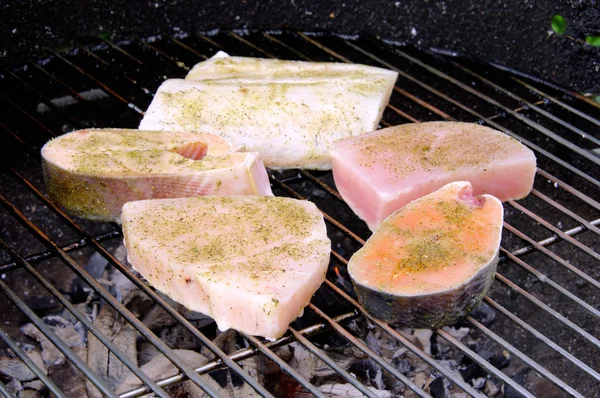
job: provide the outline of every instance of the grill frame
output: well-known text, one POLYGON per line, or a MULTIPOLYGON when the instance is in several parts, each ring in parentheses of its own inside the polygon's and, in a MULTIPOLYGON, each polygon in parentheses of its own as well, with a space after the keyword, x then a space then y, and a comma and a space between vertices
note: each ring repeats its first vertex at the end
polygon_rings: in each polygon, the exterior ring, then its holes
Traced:
MULTIPOLYGON (((350 374, 335 366, 331 358, 310 341, 308 337, 326 329, 333 330, 358 348, 420 396, 430 396, 341 325, 346 321, 363 316, 402 344, 468 395, 481 396, 478 391, 411 342, 405 335, 367 314, 353 298, 329 278, 321 289, 329 289, 349 303, 355 311, 333 317, 311 303, 308 308, 321 318, 321 322, 300 330, 290 329, 290 333, 274 342, 265 342, 250 336, 243 336, 252 346, 228 356, 110 253, 100 242, 120 237, 119 225, 114 225, 112 230, 99 235, 91 235, 78 223, 52 204, 36 186, 11 166, 3 169, 76 232, 81 239, 61 247, 0 192, 1 206, 49 249, 24 258, 0 238, 0 246, 13 260, 0 266, 0 272, 9 273, 20 267, 51 290, 52 285, 34 269, 38 263, 56 256, 118 312, 182 371, 179 375, 154 383, 148 379, 145 386, 121 395, 125 397, 139 396, 149 391, 167 397, 161 388, 189 378, 211 396, 217 394, 200 375, 225 366, 237 374, 263 396, 270 396, 269 392, 236 363, 241 360, 260 353, 267 357, 314 395, 325 396, 272 350, 296 340, 314 354, 334 365, 334 370, 367 396, 375 395, 350 374), (69 252, 89 245, 180 323, 218 358, 196 369, 192 369, 179 358, 70 256, 69 252)), ((598 180, 541 146, 512 131, 499 122, 511 117, 530 127, 595 165, 600 165, 600 159, 522 113, 530 109, 544 116, 545 112, 560 120, 559 124, 576 134, 582 134, 583 130, 541 108, 547 100, 568 110, 570 106, 592 123, 600 126, 597 119, 545 92, 520 78, 512 77, 515 82, 543 97, 539 101, 531 102, 469 69, 453 58, 445 60, 487 87, 508 95, 522 105, 514 109, 476 88, 408 53, 407 49, 371 40, 375 48, 387 47, 395 59, 407 61, 455 87, 476 97, 499 111, 487 117, 480 112, 452 97, 455 92, 446 93, 364 49, 364 43, 342 38, 335 38, 372 60, 374 64, 396 70, 402 77, 473 117, 472 122, 481 122, 503 131, 524 142, 540 156, 544 156, 583 180, 593 189, 600 188, 598 180)), ((536 189, 532 194, 563 213, 565 217, 577 216, 578 226, 565 231, 560 230, 521 204, 510 200, 507 207, 523 212, 532 221, 541 222, 552 234, 547 238, 538 242, 507 222, 504 228, 528 244, 511 252, 503 249, 501 263, 513 263, 559 291, 561 295, 575 303, 599 319, 600 311, 520 258, 535 252, 544 254, 600 289, 600 282, 546 248, 560 242, 566 242, 600 260, 600 254, 572 237, 585 232, 600 234, 600 217, 589 221, 536 189)), ((302 51, 286 43, 287 34, 341 62, 352 62, 324 42, 334 38, 303 33, 267 33, 247 35, 237 31, 211 37, 202 34, 196 37, 217 49, 236 50, 243 47, 265 57, 276 57, 257 42, 266 41, 285 49, 299 59, 314 60, 302 51), (218 42, 238 43, 231 47, 218 42)), ((9 300, 27 315, 74 364, 82 373, 109 396, 116 396, 70 349, 63 344, 4 282, 0 280, 0 289, 9 300)), ((582 396, 577 390, 471 316, 466 316, 466 322, 522 360, 569 395, 582 396)), ((495 283, 501 283, 599 349, 600 340, 577 324, 498 272, 495 283)), ((600 383, 600 373, 574 356, 565 349, 491 298, 486 296, 485 302, 520 327, 525 329, 600 383)), ((528 390, 441 328, 434 332, 481 366, 486 372, 524 396, 534 396, 528 390)), ((70 55, 48 50, 51 57, 78 73, 138 115, 144 112, 117 88, 95 77, 94 73, 70 60, 70 55)), ((283 179, 271 173, 271 183, 291 196, 301 199, 306 198, 289 186, 295 182, 307 181, 325 191, 332 201, 343 201, 335 189, 324 182, 314 172, 300 171, 298 175, 283 179)), ((447 112, 403 88, 395 86, 395 94, 445 120, 458 120, 447 112)), ((599 212, 599 202, 540 168, 536 178, 549 179, 563 191, 582 200, 599 212)), ((114 67, 111 61, 102 58, 88 45, 77 42, 76 47, 142 91, 140 80, 114 67)), ((78 121, 53 105, 50 99, 18 75, 18 71, 6 71, 7 75, 23 84, 55 113, 77 127, 78 121)), ((95 106, 70 85, 46 70, 43 63, 30 61, 31 65, 94 111, 95 106)), ((50 137, 58 135, 0 89, 0 99, 14 107, 26 119, 50 137)), ((136 39, 136 44, 184 70, 187 65, 149 41, 136 39)), ((357 244, 364 244, 364 239, 329 214, 323 213, 328 223, 357 244)), ((101 38, 103 42, 143 69, 140 75, 148 73, 144 62, 114 42, 101 38)), ((39 155, 27 142, 0 120, 0 131, 11 136, 36 159, 39 155)), ((196 56, 198 63, 208 56, 177 38, 169 37, 163 39, 196 56)), ((389 110, 407 121, 419 121, 408 112, 390 104, 389 110)), ((58 292, 51 291, 77 318, 86 317, 67 305, 68 300, 58 292)), ((565 91, 567 95, 600 109, 599 105, 576 93, 565 91)), ((332 249, 332 257, 343 266, 347 264, 346 258, 332 249)), ((10 348, 15 345, 13 339, 0 329, 0 336, 10 348)), ((126 356, 108 344, 108 348, 127 365, 126 356)), ((29 365, 23 350, 12 350, 29 365)), ((132 372, 139 373, 137 366, 130 363, 132 372)), ((548 85, 544 90, 557 90, 548 85)), ((5 392, 5 386, 0 385, 0 391, 5 392)), ((382 120, 383 127, 390 124, 382 120)), ((40 378, 45 384, 51 381, 40 378)), ((563 171, 561 175, 572 177, 563 171)))

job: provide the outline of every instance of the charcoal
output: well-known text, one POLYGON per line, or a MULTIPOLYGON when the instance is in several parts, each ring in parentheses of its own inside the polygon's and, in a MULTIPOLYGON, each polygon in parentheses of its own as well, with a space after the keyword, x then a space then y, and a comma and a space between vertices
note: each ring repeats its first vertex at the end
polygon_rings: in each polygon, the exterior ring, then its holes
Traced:
POLYGON ((509 365, 510 358, 510 354, 508 351, 504 350, 503 349, 502 353, 497 353, 493 355, 490 359, 490 363, 494 366, 499 369, 503 369, 509 365))
POLYGON ((476 378, 483 377, 486 375, 482 368, 476 363, 472 363, 468 365, 465 368, 460 370, 460 373, 463 379, 468 382, 476 378))
POLYGON ((496 318, 496 312, 487 304, 482 302, 471 312, 471 316, 480 323, 485 326, 489 326, 493 323, 496 318))
MULTIPOLYGON (((362 397, 365 395, 350 384, 324 384, 319 387, 319 390, 326 394, 326 396, 331 397, 362 397)), ((370 391, 380 398, 392 398, 391 392, 383 390, 372 388, 374 387, 368 387, 370 391)))
MULTIPOLYGON (((68 347, 72 348, 74 352, 81 356, 85 357, 85 331, 82 325, 78 323, 74 325, 70 322, 59 316, 47 316, 42 319, 60 339, 64 341, 68 347)), ((58 365, 62 364, 65 360, 64 356, 33 324, 29 323, 20 328, 23 334, 38 341, 42 350, 41 355, 45 364, 49 365, 53 364, 58 365)))
MULTIPOLYGON (((154 380, 159 380, 176 375, 180 372, 178 368, 169 361, 166 356, 161 354, 156 356, 149 362, 142 366, 141 369, 148 377, 154 380)), ((181 358, 185 363, 194 368, 198 367, 207 362, 207 358, 197 352, 186 350, 173 350, 173 352, 181 358)), ((133 374, 129 374, 128 377, 120 382, 117 388, 117 393, 123 393, 138 387, 143 383, 133 374)))
POLYGON ((157 333, 161 340, 165 342, 169 347, 174 349, 176 348, 180 349, 193 350, 200 350, 201 345, 197 338, 192 335, 182 324, 176 324, 170 327, 166 327, 162 329, 157 333))
POLYGON ((43 391, 47 388, 46 387, 42 381, 38 380, 34 380, 29 382, 23 383, 23 385, 24 389, 28 389, 38 391, 43 391))
POLYGON ((397 359, 397 358, 392 360, 392 363, 397 370, 403 374, 407 374, 411 371, 412 367, 410 361, 405 359, 397 359))
POLYGON ((293 343, 290 346, 293 356, 288 363, 299 372, 306 379, 310 380, 314 377, 326 377, 336 373, 317 357, 300 344, 298 343, 293 343))
POLYGON ((65 361, 60 364, 56 364, 48 366, 48 375, 49 377, 65 395, 68 398, 87 398, 86 385, 87 380, 83 374, 76 369, 69 361, 65 361))
POLYGON ((492 398, 497 396, 500 392, 500 388, 490 380, 486 380, 484 390, 485 395, 488 397, 492 398))
POLYGON ((28 368, 26 364, 19 359, 15 359, 4 357, 0 357, 0 374, 13 378, 18 381, 28 381, 33 379, 37 376, 28 368))
POLYGON ((484 387, 486 379, 482 377, 478 377, 480 378, 472 379, 471 382, 474 388, 478 389, 482 389, 484 387))
POLYGON ((21 383, 18 379, 14 378, 9 383, 8 382, 6 386, 10 392, 16 394, 22 391, 23 389, 23 387, 21 383))
POLYGON ((49 296, 34 296, 32 297, 28 297, 24 302, 39 316, 44 316, 50 314, 56 314, 62 312, 62 306, 59 301, 49 296))
MULTIPOLYGON (((530 367, 525 367, 511 377, 517 384, 523 385, 525 381, 530 370, 530 367)), ((520 393, 510 385, 506 384, 505 387, 505 391, 504 398, 514 398, 521 397, 520 393)))
POLYGON ((431 394, 433 398, 444 398, 449 397, 449 393, 444 382, 444 380, 442 377, 438 377, 429 384, 430 394, 431 394))
POLYGON ((19 398, 40 398, 41 396, 39 392, 34 390, 24 390, 19 394, 19 398))
MULTIPOLYGON (((94 325, 114 344, 131 359, 135 362, 137 356, 136 351, 136 332, 121 316, 117 315, 112 307, 104 304, 94 322, 94 325)), ((112 354, 105 345, 96 338, 92 333, 88 332, 87 359, 87 364, 95 374, 108 376, 106 380, 114 387, 118 385, 123 380, 130 377, 131 373, 129 369, 112 354)), ((91 398, 101 397, 101 393, 89 380, 86 385, 87 394, 91 398)))

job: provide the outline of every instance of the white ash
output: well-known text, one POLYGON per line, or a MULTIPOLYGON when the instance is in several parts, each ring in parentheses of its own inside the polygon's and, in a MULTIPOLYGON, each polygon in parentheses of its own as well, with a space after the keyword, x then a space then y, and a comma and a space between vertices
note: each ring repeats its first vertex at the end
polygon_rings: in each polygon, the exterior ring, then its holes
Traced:
POLYGON ((0 374, 5 376, 10 377, 18 381, 28 381, 36 378, 35 374, 28 368, 26 364, 19 359, 15 359, 3 357, 0 357, 0 374))
MULTIPOLYGON (((326 394, 327 396, 332 397, 362 397, 365 395, 357 389, 353 385, 349 384, 325 384, 320 386, 319 385, 319 390, 326 394)), ((388 391, 382 390, 371 387, 369 387, 369 390, 374 393, 377 397, 382 398, 391 398, 394 396, 388 391)))
MULTIPOLYGON (((85 359, 85 328, 79 323, 74 325, 63 318, 59 316, 47 316, 42 319, 47 326, 70 348, 83 359, 85 359)), ((24 325, 21 329, 22 333, 27 336, 34 339, 40 344, 41 350, 41 355, 43 360, 46 365, 60 365, 65 361, 65 357, 32 323, 24 325)))
POLYGON ((46 389, 46 387, 42 381, 36 379, 32 381, 23 383, 23 385, 24 389, 28 389, 38 391, 42 391, 46 389))
POLYGON ((10 392, 16 394, 23 390, 23 387, 21 383, 18 379, 14 378, 16 379, 12 379, 6 386, 10 392))

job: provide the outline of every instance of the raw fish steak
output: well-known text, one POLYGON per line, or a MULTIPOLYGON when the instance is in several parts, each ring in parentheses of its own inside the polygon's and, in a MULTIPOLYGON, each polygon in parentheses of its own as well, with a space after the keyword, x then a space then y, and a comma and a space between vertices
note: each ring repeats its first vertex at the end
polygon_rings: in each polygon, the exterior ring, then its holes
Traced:
POLYGON ((465 180, 472 183, 475 194, 490 194, 503 201, 522 198, 528 195, 532 188, 536 170, 536 158, 532 151, 516 140, 501 132, 475 124, 452 122, 429 122, 408 124, 384 129, 334 142, 331 153, 335 183, 341 195, 353 211, 364 220, 372 231, 389 215, 412 201, 430 193, 453 181, 465 180))
POLYGON ((470 182, 453 182, 424 197, 410 203, 387 218, 378 228, 364 246, 350 260, 348 269, 360 301, 367 311, 387 322, 413 328, 436 328, 453 323, 476 307, 491 286, 497 265, 503 219, 503 207, 498 199, 490 195, 474 196, 470 182))
POLYGON ((155 198, 166 198, 206 195, 272 195, 266 171, 259 154, 239 151, 240 147, 231 145, 224 139, 216 135, 186 132, 170 132, 117 129, 91 129, 72 132, 49 141, 41 150, 44 175, 49 197, 72 215, 95 220, 120 222, 121 207, 128 201, 155 198))
POLYGON ((314 293, 324 280, 329 260, 330 245, 322 215, 313 203, 277 197, 238 196, 224 197, 207 196, 204 197, 138 201, 124 204, 122 217, 124 240, 130 262, 154 287, 190 309, 207 314, 215 320, 220 330, 231 328, 250 334, 271 338, 281 337, 290 322, 300 316, 314 293))
POLYGON ((200 131, 219 135, 260 154, 268 168, 280 168, 331 169, 329 150, 331 142, 340 138, 358 135, 375 129, 388 102, 398 73, 389 70, 359 65, 318 64, 219 56, 196 66, 185 80, 174 79, 165 81, 159 88, 138 128, 146 129, 200 131))
POLYGON ((226 52, 219 51, 212 57, 195 65, 184 79, 189 80, 238 80, 242 81, 263 79, 270 81, 283 81, 287 80, 294 81, 317 81, 327 79, 370 79, 377 76, 386 77, 394 76, 394 81, 398 74, 390 70, 364 65, 343 63, 294 61, 248 57, 230 56, 226 52))

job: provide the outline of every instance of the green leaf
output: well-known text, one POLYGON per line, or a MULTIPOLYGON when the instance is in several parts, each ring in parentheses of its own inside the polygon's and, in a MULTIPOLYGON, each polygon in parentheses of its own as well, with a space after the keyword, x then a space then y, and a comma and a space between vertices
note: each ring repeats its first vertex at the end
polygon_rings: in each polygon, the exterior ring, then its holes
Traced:
POLYGON ((592 97, 592 100, 598 103, 600 103, 600 95, 596 95, 598 96, 592 97))
POLYGON ((560 15, 554 15, 551 21, 551 25, 552 29, 555 33, 559 35, 563 35, 566 31, 567 26, 566 24, 566 20, 560 15))
POLYGON ((600 36, 587 36, 586 39, 585 39, 588 44, 594 46, 600 46, 600 36))
POLYGON ((107 33, 103 33, 98 35, 99 37, 104 39, 109 40, 111 36, 111 34, 107 33))

